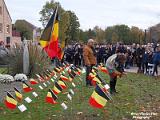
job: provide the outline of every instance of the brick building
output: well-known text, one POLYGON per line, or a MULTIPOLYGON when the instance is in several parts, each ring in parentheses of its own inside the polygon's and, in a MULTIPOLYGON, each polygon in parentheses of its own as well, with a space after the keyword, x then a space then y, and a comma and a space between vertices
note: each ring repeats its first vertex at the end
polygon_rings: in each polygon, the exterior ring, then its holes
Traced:
POLYGON ((12 34, 12 20, 6 5, 4 0, 0 0, 0 41, 3 41, 6 45, 10 45, 11 44, 12 34))
MULTIPOLYGON (((3 41, 6 46, 11 46, 15 44, 20 44, 22 43, 21 38, 20 32, 19 32, 14 29, 14 25, 12 25, 12 21, 11 17, 7 8, 7 6, 4 0, 0 0, 0 41, 3 41)), ((42 29, 38 28, 27 21, 25 20, 18 20, 16 21, 20 21, 26 24, 33 34, 32 35, 34 36, 31 36, 30 40, 37 41, 39 40, 41 34, 41 30, 42 29)))

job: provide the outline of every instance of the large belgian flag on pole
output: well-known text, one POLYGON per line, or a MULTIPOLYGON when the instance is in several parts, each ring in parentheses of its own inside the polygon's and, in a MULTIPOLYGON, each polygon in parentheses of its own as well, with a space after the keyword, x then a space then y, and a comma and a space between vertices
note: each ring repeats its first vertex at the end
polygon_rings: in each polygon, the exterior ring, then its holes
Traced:
POLYGON ((40 39, 40 43, 43 48, 47 53, 50 58, 53 58, 58 56, 58 40, 59 24, 58 9, 58 7, 56 7, 56 8, 53 13, 53 14, 50 19, 47 25, 42 34, 40 39))

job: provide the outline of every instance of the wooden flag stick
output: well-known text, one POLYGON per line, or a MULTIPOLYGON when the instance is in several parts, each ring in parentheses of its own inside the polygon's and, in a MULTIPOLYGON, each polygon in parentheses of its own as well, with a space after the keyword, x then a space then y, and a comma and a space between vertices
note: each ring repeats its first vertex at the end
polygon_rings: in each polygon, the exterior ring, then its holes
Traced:
POLYGON ((108 119, 109 115, 109 112, 104 108, 102 109, 103 113, 103 117, 105 118, 102 119, 108 119))

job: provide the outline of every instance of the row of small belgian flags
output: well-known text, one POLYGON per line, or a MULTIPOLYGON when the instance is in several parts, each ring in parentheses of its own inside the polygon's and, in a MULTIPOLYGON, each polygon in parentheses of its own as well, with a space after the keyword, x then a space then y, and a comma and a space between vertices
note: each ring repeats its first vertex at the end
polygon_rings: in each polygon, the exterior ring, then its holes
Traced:
MULTIPOLYGON (((44 75, 38 74, 37 75, 38 79, 40 82, 40 83, 43 82, 44 86, 46 86, 45 83, 47 80, 48 84, 50 79, 53 83, 54 81, 54 85, 53 89, 49 89, 49 90, 45 99, 46 102, 52 104, 56 104, 57 96, 57 95, 65 89, 67 88, 65 81, 71 82, 74 87, 75 87, 75 84, 72 82, 76 76, 80 76, 83 72, 80 67, 76 67, 72 65, 68 64, 64 64, 61 66, 57 66, 51 71, 52 70, 47 70, 47 71, 44 75), (64 70, 68 71, 68 73, 69 77, 67 77, 66 78, 64 70), (56 82, 54 79, 58 78, 57 75, 59 75, 59 78, 56 82)), ((112 98, 109 92, 109 88, 110 88, 108 84, 106 84, 106 81, 101 79, 99 76, 98 72, 99 70, 107 74, 109 74, 108 70, 102 64, 97 67, 93 67, 92 71, 91 72, 88 77, 91 81, 92 85, 95 86, 95 89, 89 99, 89 104, 94 107, 99 108, 103 108, 106 104, 108 100, 112 100, 112 98)), ((22 100, 22 95, 20 91, 16 88, 14 88, 15 92, 15 97, 16 95, 17 101, 8 91, 7 93, 5 101, 5 105, 10 109, 16 109, 18 103, 17 100, 22 100)), ((23 82, 23 89, 24 93, 33 91, 33 88, 29 86, 26 82, 23 82)), ((39 83, 39 82, 34 79, 30 79, 30 84, 34 85, 39 83)), ((72 89, 69 90, 71 90, 68 95, 68 96, 71 100, 71 94, 73 95, 74 93, 72 89)), ((64 109, 67 109, 66 105, 63 103, 61 104, 64 109)), ((31 93, 36 97, 38 96, 36 92, 31 93)), ((43 89, 43 88, 40 84, 38 88, 43 89)), ((23 105, 19 107, 22 107, 24 110, 24 105, 23 105)), ((30 99, 28 96, 27 99, 30 99)))
MULTIPOLYGON (((73 80, 78 74, 79 77, 82 72, 82 70, 78 67, 71 66, 70 64, 64 64, 60 66, 56 66, 51 72, 51 70, 47 70, 43 75, 41 74, 36 74, 37 78, 38 78, 39 82, 38 81, 34 79, 30 79, 29 81, 31 85, 34 85, 39 84, 38 88, 39 87, 42 91, 43 89, 43 87, 38 83, 43 83, 44 86, 47 87, 47 84, 45 83, 46 81, 49 85, 50 83, 51 80, 54 84, 53 89, 49 89, 49 90, 45 99, 46 102, 49 103, 54 104, 58 103, 56 101, 57 97, 58 99, 57 95, 63 90, 67 88, 67 86, 65 82, 67 81, 72 83, 72 87, 73 85, 75 88, 75 84, 72 82, 73 80), (67 77, 66 78, 64 70, 68 71, 68 73, 69 77, 67 77), (56 80, 58 77, 56 76, 59 76, 59 78, 60 79, 56 80)), ((16 109, 18 104, 18 101, 21 101, 23 98, 23 96, 21 92, 15 87, 14 86, 15 95, 17 99, 15 99, 11 93, 7 92, 7 94, 5 98, 4 102, 7 108, 12 109, 16 109)), ((34 89, 29 85, 25 82, 23 82, 23 92, 25 93, 33 91, 34 89)), ((74 92, 71 88, 69 92, 70 93, 66 96, 70 98, 71 100, 71 93, 73 96, 74 92)), ((22 112, 27 109, 26 108, 23 104, 20 107, 18 106, 19 109, 23 109, 22 112)), ((25 101, 29 103, 32 101, 28 96, 26 99, 25 97, 25 101)), ((35 92, 31 93, 36 97, 39 95, 35 92)), ((63 103, 62 102, 62 107, 67 108, 65 104, 63 103)))

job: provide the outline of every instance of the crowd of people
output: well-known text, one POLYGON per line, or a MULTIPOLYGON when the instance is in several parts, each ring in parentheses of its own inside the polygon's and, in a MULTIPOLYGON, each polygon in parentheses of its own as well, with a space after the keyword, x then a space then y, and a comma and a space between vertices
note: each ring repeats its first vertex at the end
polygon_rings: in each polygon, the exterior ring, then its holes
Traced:
MULTIPOLYGON (((124 65, 124 68, 129 69, 129 68, 134 66, 138 67, 138 72, 146 74, 151 74, 154 76, 158 75, 158 71, 157 68, 160 62, 160 48, 159 44, 157 44, 149 43, 145 45, 141 45, 133 43, 132 45, 124 45, 124 44, 120 42, 116 44, 98 44, 94 45, 94 49, 93 50, 94 54, 96 57, 97 64, 102 63, 104 63, 105 64, 108 58, 112 55, 116 53, 121 53, 125 54, 126 58, 126 61, 124 65), (149 73, 149 68, 152 67, 153 69, 152 73, 149 73)), ((65 49, 64 56, 64 60, 70 63, 75 65, 82 66, 84 65, 83 52, 84 45, 83 45, 76 43, 77 44, 67 45, 67 47, 65 49)))
MULTIPOLYGON (((116 53, 121 53, 125 54, 126 58, 126 61, 123 68, 128 69, 131 67, 138 67, 138 72, 146 74, 150 74, 154 76, 157 76, 158 74, 158 66, 160 63, 160 48, 159 44, 157 44, 149 43, 145 45, 141 45, 133 43, 132 45, 125 45, 121 42, 119 42, 115 44, 96 44, 94 43, 93 49, 92 49, 96 58, 96 64, 104 63, 105 64, 108 58, 112 55, 116 53), (149 69, 151 68, 153 69, 150 73, 149 69)), ((84 66, 84 62, 83 53, 84 44, 81 44, 78 43, 74 44, 70 44, 65 47, 64 53, 63 60, 68 62, 77 66, 84 66)), ((2 59, 5 53, 6 54, 8 52, 6 47, 4 47, 4 43, 2 42, 0 42, 0 58, 2 59)))

